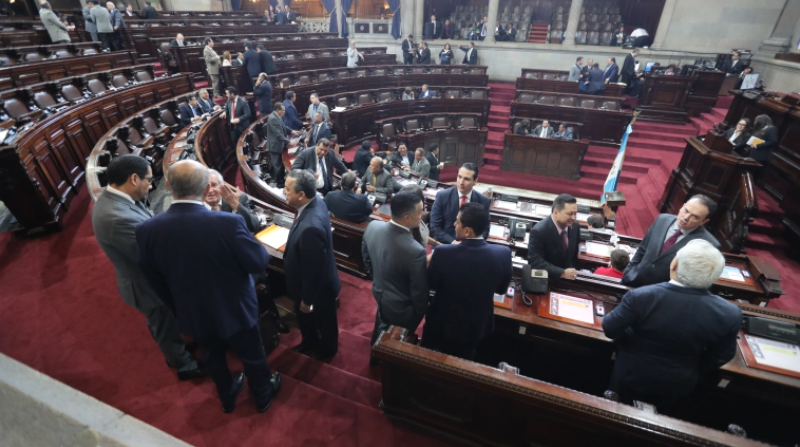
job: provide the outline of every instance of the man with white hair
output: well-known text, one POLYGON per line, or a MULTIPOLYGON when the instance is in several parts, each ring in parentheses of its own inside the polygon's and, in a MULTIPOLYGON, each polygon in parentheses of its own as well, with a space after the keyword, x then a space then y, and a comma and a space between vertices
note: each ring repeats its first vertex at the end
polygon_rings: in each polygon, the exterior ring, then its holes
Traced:
POLYGON ((242 193, 239 189, 225 183, 222 175, 217 170, 209 169, 209 187, 204 196, 204 202, 207 208, 211 210, 235 213, 242 216, 248 229, 252 234, 258 231, 260 224, 258 219, 250 208, 250 201, 248 195, 242 193))
POLYGON ((642 287, 629 291, 623 298, 621 304, 603 318, 603 328, 606 336, 615 340, 618 351, 609 389, 618 393, 621 402, 630 404, 634 399, 656 405, 660 413, 668 412, 677 401, 689 395, 694 389, 701 374, 715 370, 732 359, 736 351, 737 335, 742 323, 742 312, 737 306, 707 290, 720 276, 725 266, 724 256, 709 241, 694 239, 679 250, 670 264, 670 281, 642 287))

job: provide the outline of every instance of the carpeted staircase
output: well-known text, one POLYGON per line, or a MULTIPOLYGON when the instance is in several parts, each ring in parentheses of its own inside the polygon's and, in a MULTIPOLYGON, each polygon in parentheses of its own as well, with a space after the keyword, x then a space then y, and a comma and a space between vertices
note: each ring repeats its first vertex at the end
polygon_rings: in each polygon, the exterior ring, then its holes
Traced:
POLYGON ((549 24, 533 24, 530 29, 529 34, 529 43, 547 43, 549 24))

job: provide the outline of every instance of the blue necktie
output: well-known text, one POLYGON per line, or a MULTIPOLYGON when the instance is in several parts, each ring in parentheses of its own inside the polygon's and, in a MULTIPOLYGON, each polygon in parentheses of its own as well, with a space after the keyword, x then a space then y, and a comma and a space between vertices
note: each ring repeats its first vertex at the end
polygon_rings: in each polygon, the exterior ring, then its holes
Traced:
POLYGON ((324 181, 324 190, 328 191, 328 178, 326 172, 325 166, 323 163, 323 158, 319 158, 318 163, 319 161, 320 171, 324 181))

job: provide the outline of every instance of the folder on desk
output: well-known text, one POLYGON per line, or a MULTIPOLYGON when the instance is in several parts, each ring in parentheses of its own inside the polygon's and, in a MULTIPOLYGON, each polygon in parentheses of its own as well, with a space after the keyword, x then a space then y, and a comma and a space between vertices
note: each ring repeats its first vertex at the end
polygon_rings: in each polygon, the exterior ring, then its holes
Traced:
POLYGON ((746 144, 749 146, 754 145, 758 145, 764 143, 764 140, 753 136, 751 136, 747 142, 746 144))
POLYGON ((290 229, 277 225, 272 225, 258 233, 257 233, 256 237, 261 243, 281 252, 285 251, 285 246, 288 240, 290 229))

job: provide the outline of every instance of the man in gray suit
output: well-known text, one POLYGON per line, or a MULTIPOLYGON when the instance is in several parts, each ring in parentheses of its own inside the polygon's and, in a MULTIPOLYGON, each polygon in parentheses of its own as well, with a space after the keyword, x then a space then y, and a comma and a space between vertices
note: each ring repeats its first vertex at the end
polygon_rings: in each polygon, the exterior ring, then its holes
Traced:
POLYGON ((429 161, 425 158, 425 150, 422 148, 417 148, 415 151, 415 158, 410 168, 410 172, 414 173, 426 178, 429 176, 430 170, 430 165, 429 161))
POLYGON ((204 202, 211 210, 215 210, 239 214, 243 218, 248 229, 252 233, 256 233, 260 227, 260 223, 258 219, 250 208, 250 201, 248 196, 237 189, 226 184, 221 173, 213 169, 209 169, 209 189, 204 198, 204 202))
POLYGON ((89 33, 93 42, 99 41, 97 31, 96 25, 91 17, 91 9, 96 5, 95 1, 91 0, 87 0, 86 5, 82 10, 82 15, 84 19, 84 25, 85 31, 89 33))
POLYGON ((575 64, 570 69, 568 80, 570 82, 579 82, 582 71, 583 57, 578 57, 575 64))
POLYGON ((531 135, 534 136, 544 138, 550 138, 554 137, 555 132, 548 120, 543 120, 542 124, 535 128, 531 135))
POLYGON ((210 37, 206 37, 204 40, 205 47, 203 53, 208 73, 211 79, 213 92, 215 97, 223 95, 219 89, 220 85, 219 86, 220 77, 219 72, 221 63, 219 55, 213 50, 214 41, 210 37))
POLYGON ((153 174, 148 162, 144 158, 131 154, 116 157, 110 162, 106 172, 109 185, 98 199, 92 211, 92 223, 97 241, 115 268, 119 292, 125 302, 145 315, 150 333, 165 357, 169 366, 176 369, 180 381, 205 376, 206 372, 197 363, 187 351, 184 340, 178 328, 177 320, 165 304, 152 288, 138 262, 135 229, 136 225, 152 217, 151 213, 142 202, 146 197, 153 181, 153 174))
POLYGON ((368 169, 362 179, 363 191, 360 187, 356 193, 363 193, 368 194, 372 193, 387 194, 391 194, 399 190, 401 187, 394 179, 390 173, 384 169, 384 160, 376 156, 371 161, 368 169))
MULTIPOLYGON (((367 272, 371 274, 373 279, 372 291, 377 303, 375 324, 371 339, 371 346, 375 344, 381 332, 385 331, 392 325, 415 331, 427 311, 429 299, 426 250, 412 236, 411 231, 419 226, 423 211, 423 203, 418 195, 408 192, 401 192, 393 197, 391 204, 391 222, 372 221, 363 235, 362 254, 367 272)), ((371 357, 370 365, 378 364, 377 359, 371 357)))
POLYGON ((706 196, 698 194, 690 198, 681 208, 677 216, 669 214, 660 214, 648 230, 632 259, 623 274, 622 284, 634 287, 638 287, 670 281, 670 265, 676 253, 690 241, 696 239, 703 239, 712 244, 715 248, 720 249, 720 244, 712 234, 706 230, 704 226, 716 210, 717 206, 713 200, 706 196))
POLYGON ((108 9, 96 3, 90 10, 90 17, 94 22, 97 29, 97 32, 104 49, 112 51, 116 51, 116 44, 113 42, 114 30, 111 24, 110 15, 108 9))
POLYGON ((69 27, 63 24, 52 10, 51 5, 47 2, 42 2, 39 14, 44 26, 47 30, 53 44, 71 43, 71 39, 69 35, 69 30, 74 27, 69 27))
POLYGON ((269 116, 267 120, 267 145, 270 155, 270 174, 273 181, 275 181, 278 187, 282 188, 284 183, 284 169, 282 159, 282 154, 285 146, 293 147, 298 143, 290 141, 287 137, 289 135, 300 134, 286 127, 283 121, 283 117, 285 113, 285 108, 282 102, 278 101, 273 106, 273 111, 269 116))
POLYGON ((319 101, 318 93, 312 93, 310 96, 310 104, 308 110, 306 114, 306 118, 313 122, 315 118, 315 113, 320 113, 322 118, 323 122, 327 123, 330 121, 329 114, 329 109, 327 105, 319 101))
POLYGON ((127 35, 125 23, 122 15, 120 11, 116 9, 113 2, 109 1, 106 5, 109 11, 111 21, 114 31, 114 37, 117 50, 122 50, 126 48, 127 35))

